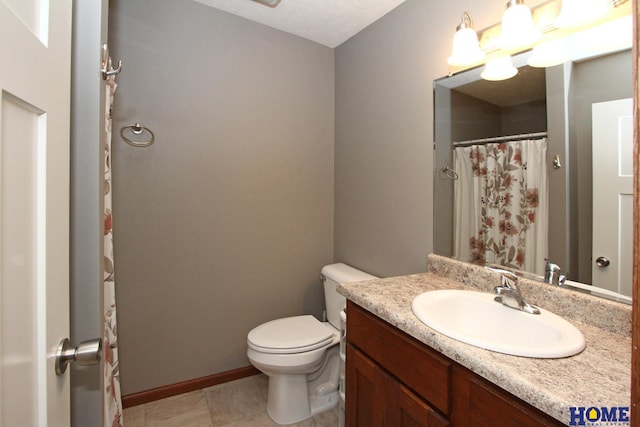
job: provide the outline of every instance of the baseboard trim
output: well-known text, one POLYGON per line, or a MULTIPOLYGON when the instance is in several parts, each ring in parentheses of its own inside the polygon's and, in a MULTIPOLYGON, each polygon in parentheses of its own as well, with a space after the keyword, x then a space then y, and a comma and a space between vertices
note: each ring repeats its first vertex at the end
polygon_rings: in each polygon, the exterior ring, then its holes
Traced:
POLYGON ((149 390, 131 394, 122 397, 122 402, 123 408, 127 408, 173 396, 213 386, 219 384, 259 374, 259 370, 252 366, 240 368, 212 375, 156 388, 149 390))

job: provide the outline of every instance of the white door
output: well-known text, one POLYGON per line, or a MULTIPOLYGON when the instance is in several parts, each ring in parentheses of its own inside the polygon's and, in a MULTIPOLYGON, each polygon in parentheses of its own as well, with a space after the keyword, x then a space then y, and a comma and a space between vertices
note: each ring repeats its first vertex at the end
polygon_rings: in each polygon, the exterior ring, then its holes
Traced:
POLYGON ((592 272, 593 284, 628 296, 632 294, 632 260, 633 244, 632 240, 633 182, 633 105, 632 98, 594 104, 592 109, 593 121, 593 231, 592 272))
POLYGON ((54 367, 54 355, 59 341, 69 333, 69 124, 70 104, 71 0, 0 0, 0 420, 0 426, 69 426, 69 375, 57 376, 54 367))

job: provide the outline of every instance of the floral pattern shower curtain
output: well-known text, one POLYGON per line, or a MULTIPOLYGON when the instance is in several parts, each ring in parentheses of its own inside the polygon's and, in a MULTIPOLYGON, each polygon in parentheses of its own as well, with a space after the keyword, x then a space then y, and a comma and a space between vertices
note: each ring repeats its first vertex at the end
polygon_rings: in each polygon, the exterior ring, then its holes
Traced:
POLYGON ((547 255, 548 243, 547 171, 546 164, 547 139, 538 140, 527 140, 458 147, 454 151, 455 167, 459 177, 454 183, 454 256, 462 260, 482 265, 491 263, 544 275, 544 259, 547 255))
POLYGON ((113 248, 112 216, 111 150, 112 126, 112 115, 114 95, 116 88, 115 76, 108 76, 106 80, 105 146, 104 167, 105 171, 104 218, 104 286, 103 290, 104 310, 103 350, 104 368, 104 426, 118 427, 123 425, 122 408, 119 373, 119 367, 117 343, 116 313, 114 263, 113 248))

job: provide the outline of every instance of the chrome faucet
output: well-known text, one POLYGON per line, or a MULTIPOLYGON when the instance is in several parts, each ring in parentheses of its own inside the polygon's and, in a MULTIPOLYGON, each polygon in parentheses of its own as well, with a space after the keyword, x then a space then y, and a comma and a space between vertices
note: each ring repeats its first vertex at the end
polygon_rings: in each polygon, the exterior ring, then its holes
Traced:
POLYGON ((561 269, 558 265, 554 263, 549 259, 545 257, 545 274, 544 281, 547 283, 561 286, 565 284, 566 279, 565 275, 561 273, 561 269))
POLYGON ((498 302, 506 306, 532 314, 540 314, 540 310, 536 306, 532 305, 525 301, 517 285, 518 277, 512 272, 501 269, 489 267, 485 267, 487 269, 500 274, 501 280, 501 286, 496 286, 494 289, 495 293, 499 295, 494 298, 494 301, 498 302))

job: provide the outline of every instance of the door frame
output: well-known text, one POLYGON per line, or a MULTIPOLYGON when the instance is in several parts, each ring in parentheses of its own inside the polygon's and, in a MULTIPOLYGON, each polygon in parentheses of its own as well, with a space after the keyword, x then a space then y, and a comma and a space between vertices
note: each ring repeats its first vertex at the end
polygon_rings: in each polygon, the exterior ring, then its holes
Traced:
MULTIPOLYGON (((101 46, 108 41, 108 0, 73 0, 72 41, 71 126, 70 216, 70 337, 73 344, 102 336, 104 327, 102 286, 103 278, 104 180, 104 149, 105 85, 100 73, 102 57, 101 46)), ((104 419, 103 406, 104 395, 103 364, 99 366, 83 367, 71 366, 71 425, 93 425, 104 419)))
POLYGON ((640 32, 638 18, 640 0, 633 0, 633 64, 634 132, 634 180, 633 203, 634 207, 633 218, 634 223, 633 230, 633 295, 632 318, 632 352, 631 375, 631 425, 640 425, 640 312, 640 234, 640 160, 640 112, 640 84, 639 77, 640 59, 639 54, 640 32))

